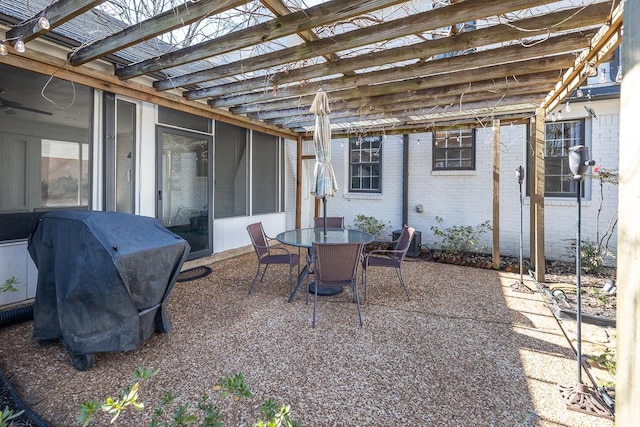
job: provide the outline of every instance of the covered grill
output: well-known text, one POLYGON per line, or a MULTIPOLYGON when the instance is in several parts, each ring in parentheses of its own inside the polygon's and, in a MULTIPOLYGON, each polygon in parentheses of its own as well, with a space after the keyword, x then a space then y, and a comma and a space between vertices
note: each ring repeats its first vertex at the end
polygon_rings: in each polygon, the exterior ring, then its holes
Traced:
POLYGON ((30 238, 28 249, 38 269, 38 279, 34 310, 34 339, 45 341, 59 339, 72 356, 73 364, 78 370, 86 370, 94 363, 95 353, 133 350, 156 331, 169 332, 171 327, 166 311, 169 296, 190 248, 187 242, 165 228, 154 218, 111 212, 83 211, 54 211, 43 216, 30 238))

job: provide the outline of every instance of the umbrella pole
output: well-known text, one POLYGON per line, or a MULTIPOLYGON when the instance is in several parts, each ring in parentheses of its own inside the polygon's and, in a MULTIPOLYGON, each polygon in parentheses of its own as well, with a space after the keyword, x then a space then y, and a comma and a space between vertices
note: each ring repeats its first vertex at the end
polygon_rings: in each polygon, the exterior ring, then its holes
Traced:
POLYGON ((327 236, 326 225, 327 218, 326 203, 326 197, 324 197, 322 198, 323 202, 323 234, 325 238, 327 236))

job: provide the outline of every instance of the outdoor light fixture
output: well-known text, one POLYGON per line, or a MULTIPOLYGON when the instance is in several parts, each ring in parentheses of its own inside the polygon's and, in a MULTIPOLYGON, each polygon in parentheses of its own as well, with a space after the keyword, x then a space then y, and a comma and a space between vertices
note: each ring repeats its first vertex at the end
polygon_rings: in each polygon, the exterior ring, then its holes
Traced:
POLYGON ((573 175, 576 187, 577 212, 576 223, 576 305, 576 347, 578 370, 578 385, 570 386, 557 385, 562 398, 569 409, 601 417, 613 418, 612 413, 604 402, 596 396, 582 380, 582 358, 581 335, 582 314, 581 309, 581 206, 581 186, 588 168, 594 165, 596 161, 588 160, 588 149, 583 145, 578 145, 569 148, 569 167, 573 175))
POLYGON ((606 72, 604 68, 602 68, 600 74, 599 79, 599 83, 606 83, 606 72))
POLYGON ((594 63, 588 61, 585 65, 582 75, 587 77, 595 77, 598 75, 598 71, 594 63))
POLYGON ((0 41, 0 56, 6 56, 8 53, 7 48, 4 42, 2 41, 0 41))
POLYGON ((24 53, 26 49, 25 50, 25 45, 21 37, 15 42, 14 47, 15 51, 20 53, 24 53))
POLYGON ((34 31, 37 32, 43 30, 48 30, 50 27, 50 23, 46 16, 42 15, 38 20, 34 28, 34 31))
POLYGON ((617 83, 621 83, 623 78, 622 69, 622 68, 619 64, 617 72, 615 79, 615 80, 617 83))
POLYGON ((571 106, 569 100, 567 100, 565 108, 565 110, 567 113, 571 112, 571 106))
POLYGON ((524 179, 524 169, 522 166, 518 166, 515 171, 516 177, 518 184, 522 184, 524 179))

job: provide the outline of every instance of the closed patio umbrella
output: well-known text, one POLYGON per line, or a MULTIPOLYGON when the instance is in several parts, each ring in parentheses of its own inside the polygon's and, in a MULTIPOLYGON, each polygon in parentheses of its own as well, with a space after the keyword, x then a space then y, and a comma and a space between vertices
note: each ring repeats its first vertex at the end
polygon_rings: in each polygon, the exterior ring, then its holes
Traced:
POLYGON ((326 237, 326 198, 334 196, 338 189, 334 172, 330 162, 331 156, 331 133, 329 115, 331 113, 328 96, 322 89, 318 91, 309 111, 316 115, 314 134, 314 143, 316 159, 311 194, 323 201, 323 232, 326 237))

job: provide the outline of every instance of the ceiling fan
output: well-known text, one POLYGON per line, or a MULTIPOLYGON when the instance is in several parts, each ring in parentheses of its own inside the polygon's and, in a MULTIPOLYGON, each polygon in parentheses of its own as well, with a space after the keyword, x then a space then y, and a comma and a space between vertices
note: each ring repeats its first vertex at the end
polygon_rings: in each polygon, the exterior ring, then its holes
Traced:
MULTIPOLYGON (((10 115, 16 114, 16 110, 20 110, 38 113, 39 114, 49 115, 53 115, 53 113, 24 106, 20 103, 8 100, 0 97, 0 111, 4 112, 5 114, 10 115)), ((4 94, 4 89, 0 88, 0 94, 4 94)))

